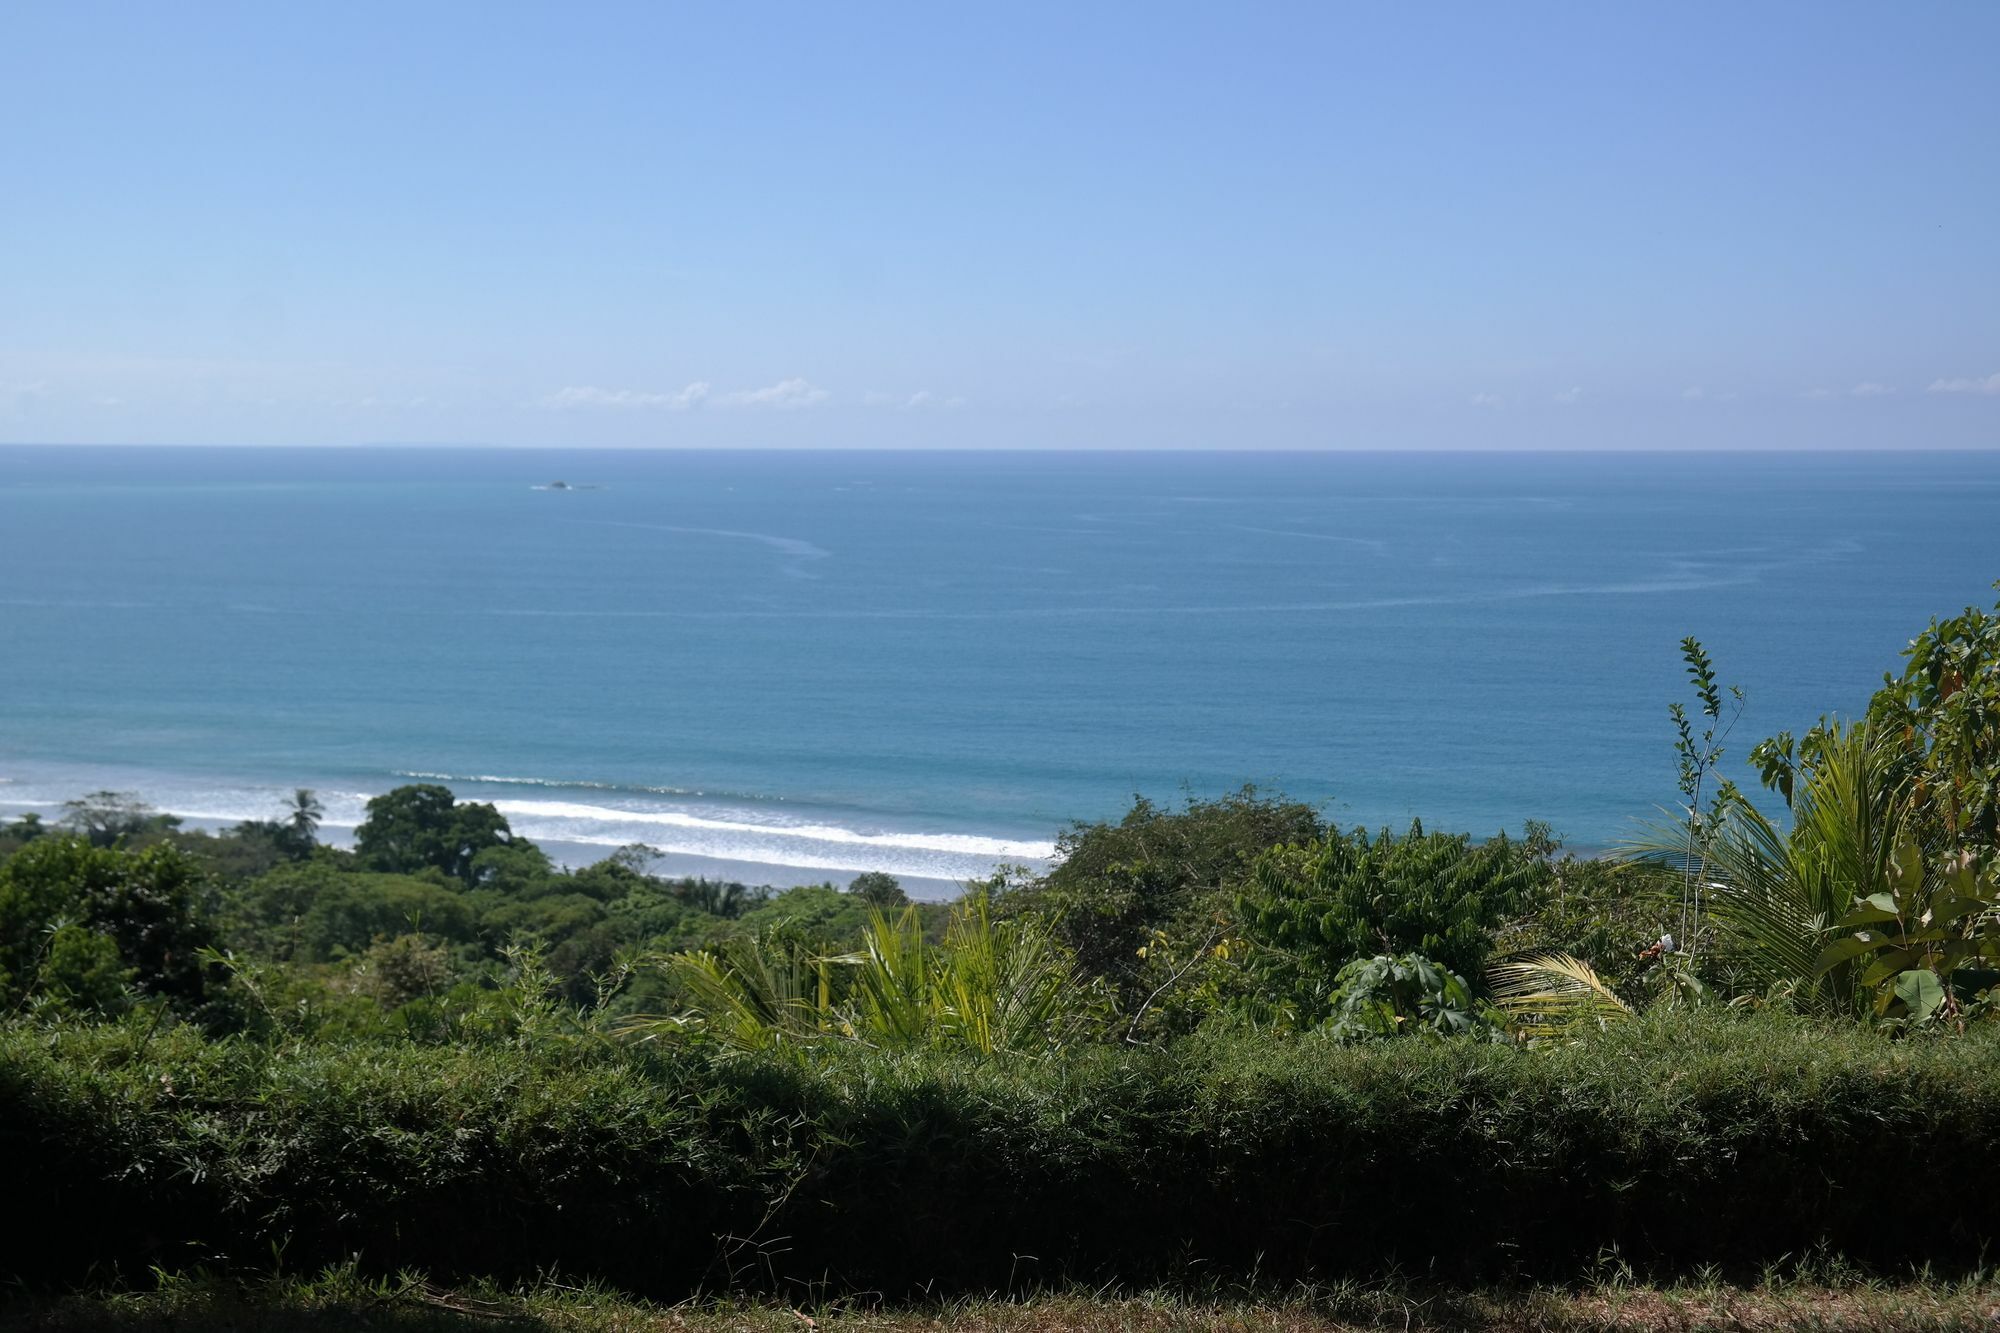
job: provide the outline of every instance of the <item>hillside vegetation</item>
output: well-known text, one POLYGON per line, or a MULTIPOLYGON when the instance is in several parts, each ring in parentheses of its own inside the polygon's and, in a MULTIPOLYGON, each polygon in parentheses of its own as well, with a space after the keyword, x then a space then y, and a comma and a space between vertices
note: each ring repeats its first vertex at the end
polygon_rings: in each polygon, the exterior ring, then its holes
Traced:
POLYGON ((114 792, 0 827, 0 1141, 29 1230, 0 1268, 29 1287, 144 1282, 154 1273, 409 1272, 454 1282, 578 1279, 662 1299, 747 1290, 920 1297, 1094 1284, 1184 1290, 1411 1275, 1460 1285, 1582 1280, 1614 1261, 1663 1283, 1714 1273, 1749 1281, 1810 1256, 1876 1273, 1980 1275, 2000 1222, 2000 616, 1971 609, 1925 629, 1863 715, 1751 746, 1760 805, 1724 776, 1737 699, 1694 640, 1683 643, 1692 697, 1670 711, 1679 811, 1615 858, 1574 859, 1544 825, 1488 835, 1337 827, 1312 808, 1252 790, 1165 807, 1140 798, 1119 821, 1072 826, 1046 874, 1006 868, 950 904, 911 904, 888 875, 784 892, 658 875, 644 847, 577 870, 557 867, 492 809, 424 784, 377 797, 350 850, 319 841, 317 800, 303 790, 269 820, 201 834, 114 792))

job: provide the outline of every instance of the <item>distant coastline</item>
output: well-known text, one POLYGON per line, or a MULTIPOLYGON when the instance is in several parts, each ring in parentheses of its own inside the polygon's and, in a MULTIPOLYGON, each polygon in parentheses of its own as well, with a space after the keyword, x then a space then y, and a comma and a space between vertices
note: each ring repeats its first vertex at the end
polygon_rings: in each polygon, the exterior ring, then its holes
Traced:
MULTIPOLYGON (((1916 627, 1943 608, 1981 602, 2000 563, 2000 453, 1754 455, 1570 454, 835 452, 766 457, 722 451, 0 447, 0 617, 0 774, 46 767, 49 801, 108 785, 193 814, 248 816, 257 802, 228 793, 307 783, 353 806, 417 772, 449 775, 469 798, 504 802, 539 841, 584 849, 647 840, 689 857, 837 875, 866 859, 889 872, 950 882, 1048 843, 1068 821, 1117 818, 1133 794, 1218 796, 1250 783, 1310 804, 1343 826, 1451 828, 1484 837, 1544 820, 1574 848, 1609 847, 1673 796, 1665 703, 1679 687, 1673 645, 1696 632, 1749 697, 1742 734, 1764 736, 1862 705, 1916 627), (602 484, 574 505, 532 486, 602 484)), ((1750 783, 1739 746, 1724 771, 1750 783)))

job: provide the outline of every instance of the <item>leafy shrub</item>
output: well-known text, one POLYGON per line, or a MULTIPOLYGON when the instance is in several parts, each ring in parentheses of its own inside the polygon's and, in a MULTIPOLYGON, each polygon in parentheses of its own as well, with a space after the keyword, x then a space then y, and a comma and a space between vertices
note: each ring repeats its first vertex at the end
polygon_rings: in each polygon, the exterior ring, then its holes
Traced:
POLYGON ((1255 880, 1241 897, 1242 929, 1252 945, 1251 964, 1268 994, 1289 1007, 1302 1025, 1311 1025, 1327 1015, 1343 968, 1353 960, 1379 954, 1420 953, 1459 975, 1476 975, 1492 947, 1493 925, 1520 910, 1549 875, 1548 856, 1553 847, 1537 831, 1520 843, 1503 835, 1477 845, 1466 835, 1429 834, 1415 823, 1406 835, 1331 832, 1315 844, 1274 849, 1257 862, 1255 880))
POLYGON ((1322 1029, 1336 1040, 1352 1041, 1420 1034, 1432 1037, 1469 1036, 1496 1037, 1501 1029, 1474 996, 1466 980, 1418 954, 1396 956, 1382 955, 1348 964, 1337 976, 1331 1016, 1322 1029))
POLYGON ((2000 1237, 2000 1049, 1991 1035, 1890 1044, 1850 1025, 1715 1013, 1636 1020, 1585 1042, 1528 1049, 1475 1042, 1196 1040, 1172 1052, 1110 1047, 1047 1060, 998 1062, 832 1046, 812 1062, 551 1040, 453 1049, 394 1044, 256 1046, 133 1021, 91 1029, 0 1028, 0 1148, 10 1165, 9 1203, 36 1223, 0 1260, 8 1274, 41 1283, 199 1262, 306 1269, 356 1254, 373 1271, 420 1268, 441 1279, 557 1272, 669 1296, 728 1284, 903 1292, 997 1289, 1036 1280, 1219 1281, 1378 1273, 1391 1265, 1444 1278, 1561 1279, 1614 1250, 1639 1270, 1667 1277, 1713 1263, 1732 1273, 1816 1250, 1874 1267, 1927 1263, 1940 1273, 1969 1271, 2000 1237), (1884 1182, 1922 1205, 1923 1226, 1884 1206, 1884 1182))

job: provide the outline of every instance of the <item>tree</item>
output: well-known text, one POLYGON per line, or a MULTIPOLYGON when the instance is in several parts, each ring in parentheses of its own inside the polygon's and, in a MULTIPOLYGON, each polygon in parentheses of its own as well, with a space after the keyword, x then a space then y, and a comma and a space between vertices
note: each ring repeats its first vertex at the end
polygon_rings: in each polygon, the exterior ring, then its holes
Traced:
POLYGON ((470 871, 470 882, 490 894, 514 897, 529 897, 545 893, 571 892, 569 876, 560 875, 548 856, 538 847, 523 838, 506 844, 486 847, 473 856, 470 871))
POLYGON ((388 873, 346 872, 319 861, 285 865, 228 894, 226 923, 231 947, 280 961, 322 962, 363 952, 376 941, 413 932, 457 942, 471 941, 477 935, 474 909, 468 895, 423 878, 388 873))
MULTIPOLYGON (((1866 717, 1872 742, 1886 766, 1884 776, 1919 825, 1913 832, 1925 845, 1954 848, 1988 864, 2000 857, 2000 602, 1992 615, 1970 606, 1958 617, 1932 622, 1904 651, 1906 663, 1901 675, 1888 674, 1870 702, 1866 717)), ((1780 793, 1789 806, 1802 779, 1840 739, 1840 723, 1824 717, 1800 738, 1784 731, 1758 744, 1750 755, 1766 787, 1780 793)))
POLYGON ((160 813, 131 793, 101 790, 64 803, 62 826, 84 835, 92 845, 101 848, 113 846, 123 839, 144 833, 170 831, 180 825, 179 817, 160 813))
POLYGON ((34 992, 49 966, 94 979, 87 989, 98 995, 110 964, 103 947, 63 931, 72 928, 107 938, 138 990, 189 1006, 205 998, 206 971, 201 952, 215 941, 199 865, 177 848, 162 843, 138 852, 93 846, 81 836, 54 835, 37 839, 0 866, 0 983, 17 995, 34 992))
POLYGON ((769 899, 768 893, 754 891, 742 883, 731 881, 713 881, 698 876, 671 882, 668 888, 670 894, 691 910, 727 920, 738 918, 769 899))
POLYGON ((875 908, 885 912, 908 905, 910 899, 895 877, 883 871, 867 871, 857 876, 848 886, 848 893, 875 908))
POLYGON ((303 859, 310 855, 316 841, 316 834, 324 814, 324 806, 312 789, 296 789, 287 803, 287 812, 284 823, 287 833, 284 843, 287 851, 296 859, 303 859))
POLYGON ((1215 800, 1188 799, 1180 809, 1163 808, 1140 796, 1118 823, 1075 824, 1059 836, 1057 864, 1046 875, 1004 895, 1001 906, 1007 913, 1033 912, 1047 918, 1087 972, 1109 979, 1129 1007, 1142 1004, 1179 965, 1164 961, 1202 956, 1226 935, 1236 893, 1247 883, 1258 858, 1273 846, 1312 841, 1325 829, 1313 807, 1246 788, 1215 800))
POLYGON ((0 861, 19 848, 51 832, 51 826, 44 821, 39 813, 31 811, 22 814, 11 824, 0 826, 0 861))
MULTIPOLYGON (((1995 924, 1996 885, 1974 856, 1946 845, 1927 855, 1922 842, 1927 821, 1906 780, 1904 737, 1880 737, 1874 724, 1828 724, 1816 731, 1789 773, 1790 828, 1783 828, 1744 801, 1732 806, 1711 845, 1707 909, 1725 947, 1720 959, 1738 985, 1785 997, 1806 1011, 1850 1016, 1871 1008, 1880 1016, 1917 1021, 1956 1013, 1952 976, 1962 968, 1986 969, 2000 961, 2000 930, 1995 924)), ((1682 854, 1676 830, 1662 827, 1633 850, 1655 860, 1672 861, 1682 854)))
POLYGON ((1930 836, 1939 837, 1989 863, 2000 853, 2000 602, 1991 615, 1972 607, 1944 622, 1935 621, 1905 650, 1906 666, 1901 676, 1887 676, 1871 702, 1868 720, 1878 735, 1901 755, 1910 799, 1930 836))
POLYGON ((511 845, 515 840, 506 819, 490 803, 457 803, 449 788, 430 784, 413 784, 396 788, 367 802, 367 819, 355 830, 355 851, 365 868, 394 873, 411 873, 431 867, 471 888, 476 882, 475 860, 483 850, 511 845))

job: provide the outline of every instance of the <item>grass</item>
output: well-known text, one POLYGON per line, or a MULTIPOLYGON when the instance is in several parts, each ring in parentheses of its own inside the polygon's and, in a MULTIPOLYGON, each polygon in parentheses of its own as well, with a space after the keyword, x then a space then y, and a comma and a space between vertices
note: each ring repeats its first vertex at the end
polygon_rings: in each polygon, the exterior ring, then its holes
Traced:
POLYGON ((538 1333, 790 1333, 969 1331, 973 1333, 1178 1333, 1182 1330, 1268 1330, 1274 1333, 1339 1333, 1343 1330, 1490 1330, 1494 1333, 1692 1333, 1697 1330, 1869 1330, 1883 1332, 1992 1329, 2000 1319, 2000 1287, 1982 1279, 1953 1284, 1911 1282, 1899 1285, 1777 1278, 1749 1288, 1703 1283, 1670 1287, 1635 1286, 1617 1280, 1569 1288, 1463 1289, 1344 1284, 1252 1296, 1191 1298, 1183 1294, 1061 1291, 1014 1298, 975 1297, 887 1306, 857 1300, 800 1305, 728 1301, 653 1304, 602 1288, 545 1282, 521 1288, 441 1288, 415 1278, 371 1279, 344 1265, 311 1279, 266 1279, 242 1286, 208 1276, 162 1277, 152 1291, 82 1294, 0 1301, 0 1325, 24 1333, 145 1333, 369 1330, 387 1333, 493 1333, 513 1328, 538 1333))

